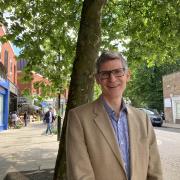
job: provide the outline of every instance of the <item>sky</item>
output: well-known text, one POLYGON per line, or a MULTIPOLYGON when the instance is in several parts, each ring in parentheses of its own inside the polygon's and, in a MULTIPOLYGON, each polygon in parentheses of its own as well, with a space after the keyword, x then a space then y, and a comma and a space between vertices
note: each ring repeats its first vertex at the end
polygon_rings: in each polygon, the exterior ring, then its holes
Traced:
POLYGON ((18 56, 20 52, 20 48, 19 48, 12 44, 15 55, 18 56))

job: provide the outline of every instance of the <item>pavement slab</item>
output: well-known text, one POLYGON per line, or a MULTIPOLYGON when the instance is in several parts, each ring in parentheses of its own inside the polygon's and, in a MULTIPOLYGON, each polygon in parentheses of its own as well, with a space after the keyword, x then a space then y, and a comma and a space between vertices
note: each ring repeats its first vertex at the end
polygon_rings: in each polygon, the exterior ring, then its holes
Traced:
POLYGON ((56 135, 45 135, 46 125, 41 122, 35 122, 30 124, 26 127, 22 127, 21 129, 10 129, 6 131, 0 132, 0 171, 0 180, 3 180, 6 175, 6 179, 12 177, 19 179, 26 180, 29 174, 29 179, 33 178, 39 174, 42 178, 45 173, 47 177, 51 176, 52 179, 52 173, 54 168, 58 150, 59 144, 58 140, 56 135), (30 171, 31 173, 26 173, 30 171), (33 174, 32 172, 34 172, 34 176, 33 174))

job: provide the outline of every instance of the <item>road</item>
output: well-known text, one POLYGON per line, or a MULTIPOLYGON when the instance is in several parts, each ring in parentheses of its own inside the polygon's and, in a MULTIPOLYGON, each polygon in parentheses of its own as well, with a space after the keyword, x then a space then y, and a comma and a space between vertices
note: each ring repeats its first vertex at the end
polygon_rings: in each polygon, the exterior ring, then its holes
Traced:
POLYGON ((164 175, 164 180, 180 180, 180 129, 170 128, 155 128, 156 136, 157 137, 159 150, 162 162, 163 173, 164 175))

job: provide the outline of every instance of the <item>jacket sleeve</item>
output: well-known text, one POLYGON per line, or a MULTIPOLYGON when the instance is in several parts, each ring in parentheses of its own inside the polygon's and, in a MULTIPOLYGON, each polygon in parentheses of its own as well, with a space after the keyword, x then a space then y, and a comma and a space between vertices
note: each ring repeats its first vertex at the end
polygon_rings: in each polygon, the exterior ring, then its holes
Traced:
POLYGON ((78 115, 74 110, 70 110, 68 116, 68 121, 66 135, 66 152, 67 170, 67 174, 68 180, 95 180, 94 173, 91 164, 85 141, 83 127, 78 115))
POLYGON ((148 169, 147 180, 163 180, 161 165, 161 162, 159 153, 158 149, 157 142, 154 130, 152 126, 151 122, 148 118, 147 116, 148 127, 149 143, 149 162, 148 169))

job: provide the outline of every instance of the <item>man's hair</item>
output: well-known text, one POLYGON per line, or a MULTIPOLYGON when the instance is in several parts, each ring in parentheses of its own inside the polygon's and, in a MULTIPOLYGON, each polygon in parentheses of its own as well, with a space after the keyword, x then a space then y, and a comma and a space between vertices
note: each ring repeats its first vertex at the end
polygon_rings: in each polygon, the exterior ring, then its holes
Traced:
POLYGON ((108 51, 104 51, 99 57, 96 62, 96 73, 99 73, 100 67, 102 64, 108 61, 111 61, 117 59, 121 61, 123 68, 125 68, 125 72, 126 70, 127 72, 128 68, 127 62, 122 55, 118 52, 108 51))

